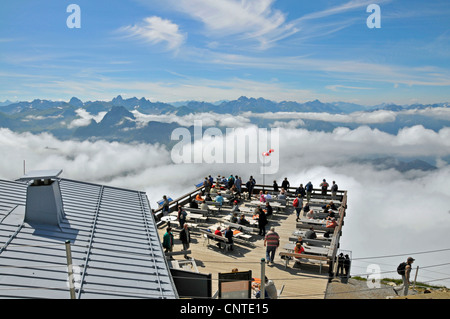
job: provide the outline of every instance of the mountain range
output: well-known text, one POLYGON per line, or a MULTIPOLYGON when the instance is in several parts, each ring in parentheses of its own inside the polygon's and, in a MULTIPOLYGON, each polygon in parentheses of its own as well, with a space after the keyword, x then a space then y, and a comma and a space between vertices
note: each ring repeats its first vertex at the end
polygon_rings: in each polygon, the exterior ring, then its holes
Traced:
POLYGON ((332 114, 348 114, 353 112, 362 111, 369 112, 383 110, 396 111, 412 109, 422 109, 430 107, 448 107, 450 103, 399 105, 389 103, 372 106, 367 106, 344 102, 340 102, 324 103, 318 100, 311 101, 303 103, 288 101, 276 102, 262 98, 250 98, 242 96, 236 100, 215 103, 195 101, 179 102, 171 104, 160 102, 152 102, 144 98, 139 99, 135 97, 124 99, 119 95, 110 101, 92 101, 82 102, 79 98, 73 97, 67 102, 36 99, 30 102, 12 102, 6 101, 0 103, 0 112, 8 114, 14 114, 23 112, 45 110, 53 108, 68 108, 72 107, 83 108, 92 113, 96 113, 104 111, 108 111, 114 106, 122 106, 128 110, 137 110, 142 113, 147 114, 163 114, 172 113, 179 116, 190 114, 209 112, 236 115, 245 112, 263 113, 268 112, 324 112, 332 114))
MULTIPOLYGON (((445 103, 425 105, 421 104, 405 105, 387 104, 368 106, 342 102, 324 103, 318 100, 302 103, 285 101, 276 102, 260 98, 250 98, 243 96, 236 100, 213 103, 196 101, 189 101, 171 104, 160 102, 152 102, 144 98, 139 99, 135 97, 124 100, 120 95, 109 101, 90 101, 84 102, 74 96, 68 102, 36 99, 30 102, 25 101, 0 103, 0 127, 7 128, 15 132, 30 132, 36 134, 47 132, 60 139, 93 140, 117 141, 127 143, 137 142, 165 144, 168 148, 175 143, 170 138, 174 129, 184 126, 193 134, 193 119, 201 119, 208 112, 212 118, 232 118, 233 122, 239 123, 239 118, 247 119, 240 126, 251 124, 266 128, 286 125, 294 123, 295 127, 313 131, 331 132, 338 127, 354 129, 362 125, 392 134, 397 134, 400 129, 417 125, 421 125, 428 129, 436 131, 450 126, 450 116, 429 116, 432 110, 447 110, 450 103, 445 103), (388 115, 388 119, 364 122, 357 120, 366 116, 377 116, 381 114, 388 115), (286 116, 276 117, 283 112, 291 112, 286 116), (305 115, 296 120, 292 117, 298 114, 305 115), (147 115, 151 120, 142 120, 147 115), (179 119, 184 119, 183 125, 180 124, 179 119)), ((422 163, 413 163, 409 167, 407 162, 399 162, 383 159, 382 163, 401 171, 416 167, 431 169, 422 163)), ((224 125, 217 121, 215 126, 222 129, 224 125)), ((204 124, 203 131, 209 127, 204 124)))

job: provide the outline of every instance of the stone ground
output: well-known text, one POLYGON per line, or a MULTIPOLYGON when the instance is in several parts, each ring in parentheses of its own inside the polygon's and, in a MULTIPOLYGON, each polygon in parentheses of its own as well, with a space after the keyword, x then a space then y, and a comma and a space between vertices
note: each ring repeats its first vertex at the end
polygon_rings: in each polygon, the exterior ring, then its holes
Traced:
POLYGON ((435 290, 430 293, 424 293, 421 291, 415 292, 410 289, 410 293, 407 297, 399 296, 395 294, 391 285, 385 285, 381 284, 381 287, 376 289, 370 289, 365 281, 353 279, 349 279, 347 284, 341 283, 339 279, 335 279, 330 283, 328 284, 325 299, 450 299, 450 292, 448 291, 435 290))

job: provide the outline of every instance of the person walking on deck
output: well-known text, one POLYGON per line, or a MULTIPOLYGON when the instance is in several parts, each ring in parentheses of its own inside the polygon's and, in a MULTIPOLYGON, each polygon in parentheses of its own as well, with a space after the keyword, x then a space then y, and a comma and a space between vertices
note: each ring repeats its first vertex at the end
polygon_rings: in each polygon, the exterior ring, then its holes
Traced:
POLYGON ((275 232, 275 228, 273 227, 272 226, 270 230, 265 237, 264 244, 266 248, 266 262, 269 263, 274 263, 274 259, 275 253, 280 244, 280 239, 279 235, 275 232))

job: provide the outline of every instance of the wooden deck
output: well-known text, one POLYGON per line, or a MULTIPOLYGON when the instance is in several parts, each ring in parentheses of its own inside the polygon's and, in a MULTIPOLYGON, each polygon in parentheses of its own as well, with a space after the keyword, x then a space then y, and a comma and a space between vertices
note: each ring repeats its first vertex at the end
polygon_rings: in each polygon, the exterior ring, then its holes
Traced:
MULTIPOLYGON (((280 299, 324 299, 328 283, 328 266, 324 266, 320 275, 318 265, 309 265, 303 264, 298 268, 292 260, 285 269, 285 261, 280 258, 279 253, 288 242, 296 228, 296 215, 292 208, 288 208, 286 213, 282 214, 278 213, 273 216, 266 227, 267 231, 273 226, 282 239, 276 254, 274 265, 265 265, 265 275, 274 282, 278 290, 284 285, 284 289, 280 299)), ((194 258, 197 268, 200 273, 212 274, 212 293, 218 290, 218 274, 230 272, 236 268, 240 271, 252 270, 252 277, 261 278, 261 259, 266 257, 263 236, 253 235, 255 248, 235 244, 233 252, 220 249, 214 244, 207 246, 201 233, 193 229, 191 233, 192 241, 190 247, 191 253, 190 257, 194 258)), ((205 228, 220 221, 220 216, 224 216, 228 213, 224 211, 215 218, 209 218, 207 224, 198 227, 205 228)), ((182 245, 178 238, 178 233, 174 231, 175 242, 174 251, 182 251, 182 245)), ((161 241, 166 229, 166 224, 159 228, 161 241)), ((174 259, 184 260, 183 255, 176 255, 174 259)))

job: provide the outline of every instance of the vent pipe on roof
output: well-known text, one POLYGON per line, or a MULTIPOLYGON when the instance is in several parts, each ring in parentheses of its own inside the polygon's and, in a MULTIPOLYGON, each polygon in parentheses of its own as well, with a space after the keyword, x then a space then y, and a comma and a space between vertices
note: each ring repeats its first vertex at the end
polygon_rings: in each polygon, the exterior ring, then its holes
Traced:
POLYGON ((29 182, 27 190, 25 213, 25 217, 24 221, 31 224, 43 224, 55 226, 59 226, 64 216, 63 204, 59 184, 59 180, 57 177, 61 174, 62 170, 57 171, 51 170, 53 171, 33 171, 23 176, 20 180, 29 182))

